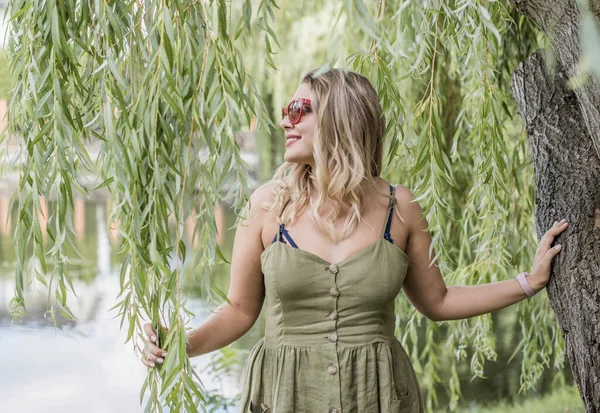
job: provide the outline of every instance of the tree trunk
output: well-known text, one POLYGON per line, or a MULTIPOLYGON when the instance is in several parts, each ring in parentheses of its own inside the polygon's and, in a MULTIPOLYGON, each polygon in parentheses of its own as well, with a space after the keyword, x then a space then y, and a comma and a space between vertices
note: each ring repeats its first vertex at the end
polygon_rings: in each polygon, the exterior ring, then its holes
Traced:
MULTIPOLYGON (((548 287, 548 296, 564 335, 569 363, 588 413, 600 413, 600 82, 593 77, 582 87, 570 92, 565 81, 576 74, 580 55, 579 39, 580 15, 576 0, 513 0, 520 11, 531 19, 549 37, 557 64, 557 73, 549 79, 541 54, 533 55, 522 64, 513 77, 513 89, 518 107, 526 124, 534 163, 537 211, 536 216, 538 236, 556 220, 565 217, 570 221, 570 228, 556 241, 563 244, 563 251, 555 259, 552 278, 548 287)), ((590 0, 591 9, 597 18, 600 14, 600 0, 590 0)))
MULTIPOLYGON (((563 69, 569 78, 577 74, 580 55, 580 41, 579 37, 580 19, 580 13, 577 4, 577 0, 513 0, 518 10, 527 16, 547 35, 551 42, 553 52, 557 62, 563 69)), ((581 115, 588 129, 588 135, 592 140, 597 155, 600 156, 600 82, 592 76, 585 86, 574 90, 576 95, 581 115)), ((592 12, 596 17, 600 17, 600 0, 585 0, 590 2, 592 12)))
MULTIPOLYGON (((536 225, 539 238, 556 221, 566 217, 570 226, 555 242, 563 245, 562 251, 554 260, 552 276, 548 288, 548 296, 565 339, 567 356, 587 413, 600 413, 600 160, 592 139, 583 107, 591 101, 582 102, 579 95, 566 87, 568 75, 559 63, 555 74, 549 77, 541 53, 536 53, 523 62, 513 76, 513 90, 517 106, 525 122, 535 171, 536 225)), ((587 113, 599 112, 600 107, 587 108, 587 113)))

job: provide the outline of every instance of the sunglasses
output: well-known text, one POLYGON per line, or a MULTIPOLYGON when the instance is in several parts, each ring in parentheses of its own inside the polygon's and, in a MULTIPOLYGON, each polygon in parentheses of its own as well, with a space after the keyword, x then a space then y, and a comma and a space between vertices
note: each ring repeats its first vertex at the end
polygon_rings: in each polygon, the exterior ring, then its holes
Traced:
POLYGON ((294 125, 300 122, 304 113, 309 113, 312 111, 310 99, 300 98, 296 98, 289 103, 287 107, 282 107, 282 117, 284 118, 288 116, 290 123, 294 125))

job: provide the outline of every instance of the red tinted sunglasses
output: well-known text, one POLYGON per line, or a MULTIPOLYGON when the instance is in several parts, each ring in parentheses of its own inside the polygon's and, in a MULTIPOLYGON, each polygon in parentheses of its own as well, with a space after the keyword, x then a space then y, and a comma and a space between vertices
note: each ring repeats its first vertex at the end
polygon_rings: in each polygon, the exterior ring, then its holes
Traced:
POLYGON ((287 107, 282 107, 282 117, 284 118, 288 116, 290 123, 295 125, 300 122, 304 113, 309 113, 312 111, 310 99, 300 98, 296 98, 289 103, 287 107))

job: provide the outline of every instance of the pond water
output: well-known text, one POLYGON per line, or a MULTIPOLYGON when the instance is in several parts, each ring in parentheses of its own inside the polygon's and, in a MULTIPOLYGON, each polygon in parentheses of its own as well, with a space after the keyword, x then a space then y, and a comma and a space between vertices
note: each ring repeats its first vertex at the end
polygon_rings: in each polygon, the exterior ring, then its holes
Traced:
MULTIPOLYGON (((73 321, 59 318, 62 330, 54 327, 51 317, 45 314, 47 309, 47 294, 41 288, 26 293, 27 312, 21 323, 13 323, 8 310, 8 302, 13 297, 15 259, 12 236, 14 215, 7 225, 6 204, 3 199, 0 203, 0 219, 4 223, 0 228, 0 350, 3 360, 0 364, 0 389, 1 411, 25 413, 65 413, 78 412, 95 413, 140 412, 139 393, 147 371, 134 353, 132 343, 124 344, 127 332, 119 329, 120 320, 115 311, 109 312, 119 292, 119 265, 115 263, 113 247, 106 229, 106 205, 101 202, 88 202, 80 204, 77 240, 76 244, 84 259, 77 262, 78 271, 74 272, 74 285, 78 298, 70 294, 68 302, 77 319, 73 321)), ((240 368, 227 375, 211 377, 205 372, 212 356, 206 355, 192 359, 205 386, 231 398, 240 392, 240 368)), ((192 324, 197 325, 209 315, 211 306, 193 295, 188 301, 188 308, 196 314, 192 324)), ((260 336, 258 324, 245 340, 238 342, 237 346, 251 346, 260 336)))

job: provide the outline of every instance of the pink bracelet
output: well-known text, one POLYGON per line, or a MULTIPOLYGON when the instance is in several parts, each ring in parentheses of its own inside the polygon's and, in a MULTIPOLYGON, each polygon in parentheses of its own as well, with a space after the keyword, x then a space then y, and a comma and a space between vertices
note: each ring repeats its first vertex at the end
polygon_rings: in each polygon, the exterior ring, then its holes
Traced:
POLYGON ((530 274, 526 272, 522 272, 517 275, 516 279, 517 279, 521 287, 528 297, 533 297, 536 293, 531 287, 526 278, 530 274))

